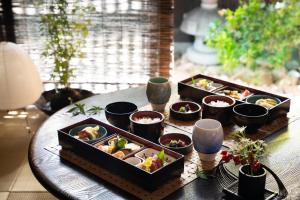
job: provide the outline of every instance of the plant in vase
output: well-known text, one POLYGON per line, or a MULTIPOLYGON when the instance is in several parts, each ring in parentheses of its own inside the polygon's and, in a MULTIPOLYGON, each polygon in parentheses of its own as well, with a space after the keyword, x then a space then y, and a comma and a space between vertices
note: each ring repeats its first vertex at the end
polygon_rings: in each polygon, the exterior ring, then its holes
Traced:
POLYGON ((239 65, 241 65, 255 69, 259 66, 264 66, 269 70, 276 69, 284 66, 284 65, 291 57, 293 49, 298 47, 300 43, 299 18, 300 20, 300 5, 298 0, 288 0, 284 1, 272 0, 239 0, 239 7, 234 11, 227 9, 220 13, 224 14, 226 22, 222 23, 219 21, 212 24, 209 36, 206 41, 208 45, 217 49, 220 61, 227 70, 233 70, 239 65))
POLYGON ((236 165, 242 165, 239 169, 239 175, 238 194, 243 197, 247 199, 263 199, 265 189, 266 175, 266 171, 262 165, 259 160, 264 154, 266 150, 266 143, 261 140, 257 140, 253 141, 245 136, 245 128, 243 128, 238 131, 235 134, 237 141, 230 149, 229 151, 222 151, 221 153, 222 157, 222 161, 226 163, 233 160, 236 165))
POLYGON ((82 51, 89 33, 89 27, 91 23, 86 14, 93 12, 95 8, 91 5, 82 5, 79 1, 69 5, 68 0, 53 0, 47 9, 47 14, 41 15, 41 24, 40 29, 43 36, 45 36, 45 47, 42 55, 50 60, 54 66, 50 79, 56 82, 56 89, 42 93, 44 97, 47 101, 50 101, 51 108, 46 108, 46 111, 51 114, 59 109, 68 105, 71 103, 93 95, 90 91, 75 89, 70 88, 70 80, 74 75, 75 68, 71 65, 71 60, 74 58, 82 58, 84 55, 82 51))

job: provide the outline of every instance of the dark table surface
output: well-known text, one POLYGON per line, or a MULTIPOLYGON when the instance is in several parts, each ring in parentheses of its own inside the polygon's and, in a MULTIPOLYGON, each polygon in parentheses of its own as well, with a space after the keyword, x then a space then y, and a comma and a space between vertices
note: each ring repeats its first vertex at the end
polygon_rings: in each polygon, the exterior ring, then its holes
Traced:
MULTIPOLYGON (((57 130, 87 118, 87 116, 80 116, 72 117, 67 111, 72 106, 69 106, 52 115, 40 128, 34 136, 31 142, 28 154, 31 168, 35 176, 46 189, 60 199, 133 199, 134 197, 118 188, 71 164, 50 152, 44 149, 46 147, 58 145, 57 130)), ((276 133, 267 139, 269 151, 264 163, 276 172, 288 189, 294 186, 298 181, 300 177, 300 123, 299 110, 297 104, 292 102, 292 107, 289 116, 292 120, 287 128, 276 133)), ((203 180, 205 179, 197 179, 167 197, 167 199, 222 199, 223 195, 219 186, 215 179, 203 180)), ((139 108, 148 104, 145 92, 145 87, 133 88, 112 93, 97 95, 81 101, 88 107, 92 105, 96 105, 104 107, 109 103, 117 101, 129 101, 135 103, 139 108)), ((274 182, 268 176, 267 187, 277 192, 277 189, 274 182)), ((91 117, 99 120, 106 121, 104 111, 100 115, 91 117)), ((173 96, 177 91, 173 87, 173 96)))

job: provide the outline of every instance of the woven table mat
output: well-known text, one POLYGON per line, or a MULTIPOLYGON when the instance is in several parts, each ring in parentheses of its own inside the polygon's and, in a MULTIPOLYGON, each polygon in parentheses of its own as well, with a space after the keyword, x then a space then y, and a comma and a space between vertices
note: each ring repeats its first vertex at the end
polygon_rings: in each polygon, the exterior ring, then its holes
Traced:
MULTIPOLYGON (((289 118, 285 116, 282 116, 265 125, 261 127, 255 132, 248 135, 246 136, 254 140, 263 139, 284 128, 288 126, 288 124, 292 122, 294 118, 289 118)), ((191 136, 192 134, 193 129, 194 125, 197 120, 193 121, 180 121, 173 119, 169 116, 169 108, 172 103, 180 101, 181 100, 175 99, 171 99, 169 103, 168 103, 164 112, 165 120, 165 124, 166 124, 174 128, 175 131, 181 130, 180 132, 184 131, 186 134, 191 136)), ((224 136, 224 140, 223 145, 229 147, 234 143, 234 141, 231 133, 240 128, 237 125, 231 124, 227 126, 223 126, 224 136)), ((150 104, 149 104, 145 106, 138 109, 140 110, 152 110, 152 108, 150 104)), ((165 131, 165 133, 171 132, 172 129, 168 128, 169 130, 165 131)))
POLYGON ((112 173, 108 170, 85 159, 77 155, 71 151, 63 149, 58 145, 57 146, 47 147, 45 149, 54 154, 61 157, 66 160, 79 167, 87 171, 112 184, 141 199, 160 199, 164 198, 182 187, 196 179, 197 177, 195 174, 196 169, 210 169, 216 166, 220 159, 218 156, 215 162, 200 162, 198 155, 196 151, 194 151, 185 157, 184 168, 184 172, 182 173, 180 178, 175 178, 170 180, 161 186, 157 190, 150 192, 126 180, 119 176, 112 173))

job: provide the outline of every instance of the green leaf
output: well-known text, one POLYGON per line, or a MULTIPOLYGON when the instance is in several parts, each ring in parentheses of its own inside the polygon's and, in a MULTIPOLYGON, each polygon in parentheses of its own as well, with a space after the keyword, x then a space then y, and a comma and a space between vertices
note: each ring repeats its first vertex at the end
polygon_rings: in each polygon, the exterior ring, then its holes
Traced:
POLYGON ((98 106, 92 106, 92 108, 88 109, 87 112, 89 115, 95 115, 100 114, 103 109, 104 108, 102 108, 98 106))
POLYGON ((207 171, 201 170, 197 167, 196 171, 195 172, 195 173, 197 177, 197 178, 201 178, 202 179, 207 180, 211 177, 213 176, 211 171, 207 171))
POLYGON ((157 156, 160 160, 164 161, 164 157, 165 155, 164 150, 161 150, 158 154, 157 152, 157 156))

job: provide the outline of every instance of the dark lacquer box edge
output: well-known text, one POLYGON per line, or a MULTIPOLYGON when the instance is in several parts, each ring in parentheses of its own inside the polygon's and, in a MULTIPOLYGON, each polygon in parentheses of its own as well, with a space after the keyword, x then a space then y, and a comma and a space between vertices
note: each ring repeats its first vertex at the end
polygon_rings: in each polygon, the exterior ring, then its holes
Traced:
POLYGON ((72 151, 80 156, 87 159, 92 162, 99 165, 116 174, 147 190, 152 191, 156 189, 161 185, 167 181, 175 176, 179 177, 184 170, 184 156, 161 146, 125 131, 110 125, 94 119, 93 118, 89 118, 59 130, 58 131, 58 137, 59 143, 62 147, 72 151), (175 158, 175 161, 152 173, 149 173, 139 168, 129 164, 102 151, 98 149, 92 145, 76 139, 68 134, 69 130, 77 126, 84 124, 92 124, 90 123, 97 124, 103 126, 107 129, 108 133, 108 137, 115 133, 126 137, 131 140, 139 143, 144 145, 145 147, 140 150, 149 147, 158 150, 164 149, 165 153, 175 158))
MULTIPOLYGON (((205 96, 218 94, 214 92, 218 90, 218 89, 211 91, 209 91, 189 85, 188 83, 196 79, 202 78, 213 81, 214 82, 222 84, 222 85, 239 89, 246 89, 255 94, 269 95, 277 98, 281 100, 281 103, 280 103, 269 110, 269 120, 273 120, 281 116, 286 116, 290 109, 290 99, 286 97, 256 89, 249 87, 244 86, 233 83, 212 77, 200 74, 194 76, 184 80, 178 82, 178 93, 182 99, 187 98, 191 99, 195 101, 201 105, 202 101, 202 100, 205 96)), ((236 100, 236 104, 245 103, 245 101, 243 100, 236 100)))

